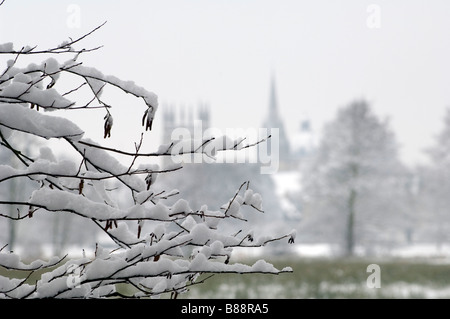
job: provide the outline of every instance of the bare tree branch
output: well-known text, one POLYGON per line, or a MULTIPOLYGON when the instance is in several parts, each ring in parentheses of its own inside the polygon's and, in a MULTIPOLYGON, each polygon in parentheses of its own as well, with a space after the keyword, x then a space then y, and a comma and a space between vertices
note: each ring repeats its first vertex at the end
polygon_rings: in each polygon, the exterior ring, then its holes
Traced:
MULTIPOLYGON (((77 53, 79 54, 85 52, 89 52, 97 50, 103 47, 99 46, 94 48, 88 49, 75 50, 71 47, 90 35, 105 25, 106 21, 100 25, 95 28, 89 32, 74 40, 62 44, 53 48, 48 49, 44 50, 35 50, 36 46, 27 50, 22 49, 21 51, 0 51, 0 54, 16 54, 20 55, 23 54, 27 55, 42 54, 52 54, 73 53, 77 53)), ((6 0, 3 0, 0 4, 1 5, 6 0)))
MULTIPOLYGON (((0 76, 0 148, 12 153, 20 162, 20 169, 8 163, 0 164, 0 183, 27 179, 30 183, 30 196, 19 190, 15 196, 2 196, 0 207, 14 208, 10 214, 0 213, 0 217, 12 221, 20 221, 44 212, 79 216, 91 223, 113 244, 113 249, 105 249, 96 243, 94 256, 73 258, 63 264, 67 256, 46 262, 24 264, 16 254, 5 254, 6 244, 0 250, 0 267, 29 272, 24 280, 2 278, 1 298, 140 298, 170 293, 173 298, 187 291, 190 286, 203 283, 217 273, 249 274, 254 273, 279 274, 293 271, 289 268, 277 269, 263 261, 252 266, 229 263, 232 250, 237 247, 260 247, 272 242, 288 238, 293 243, 293 235, 286 235, 257 238, 242 231, 226 233, 216 226, 222 221, 236 219, 243 223, 248 221, 239 211, 247 205, 262 213, 259 196, 254 200, 248 181, 242 183, 231 199, 217 210, 213 211, 207 208, 192 209, 187 201, 181 199, 169 205, 166 200, 180 194, 177 190, 169 191, 159 188, 157 176, 181 170, 183 165, 163 167, 148 163, 138 165, 139 161, 155 157, 200 154, 211 157, 220 151, 235 151, 251 147, 266 141, 270 136, 245 146, 246 136, 231 142, 224 137, 227 145, 218 145, 219 139, 212 137, 190 143, 191 147, 175 149, 190 141, 174 141, 155 152, 142 152, 144 138, 143 131, 132 152, 96 143, 84 136, 85 132, 70 120, 59 115, 70 110, 104 109, 106 113, 103 124, 105 138, 111 136, 113 109, 103 94, 107 94, 105 87, 117 89, 123 94, 129 94, 144 101, 146 107, 142 118, 137 120, 145 131, 151 130, 158 104, 157 96, 132 82, 104 75, 95 68, 86 67, 78 60, 82 54, 102 48, 77 49, 73 47, 104 26, 105 22, 84 35, 46 50, 39 50, 35 47, 22 47, 18 52, 9 44, 2 47, 2 53, 14 56, 0 76), (9 131, 26 133, 25 137, 36 136, 46 140, 61 140, 68 151, 80 154, 75 159, 64 162, 54 156, 35 155, 13 141, 9 131), (52 56, 40 64, 33 64, 21 69, 16 64, 21 55, 37 56, 52 56), (117 283, 132 286, 138 292, 132 295, 116 292, 117 283), (72 53, 74 58, 60 64, 52 55, 72 53), (48 270, 34 283, 29 283, 31 275, 42 269, 48 270), (62 76, 76 79, 70 88, 65 87, 62 76), (87 96, 83 102, 68 100, 86 92, 87 96), (69 282, 75 278, 83 289, 76 290, 69 282), (122 164, 113 155, 120 155, 126 158, 126 164, 122 164), (200 274, 212 274, 196 281, 200 274), (64 94, 58 93, 59 87, 64 87, 64 94), (244 202, 241 192, 250 200, 244 202), (53 110, 58 111, 58 116, 51 115, 53 110), (125 194, 128 200, 120 201, 125 194)), ((0 0, 0 6, 6 1, 0 0)))

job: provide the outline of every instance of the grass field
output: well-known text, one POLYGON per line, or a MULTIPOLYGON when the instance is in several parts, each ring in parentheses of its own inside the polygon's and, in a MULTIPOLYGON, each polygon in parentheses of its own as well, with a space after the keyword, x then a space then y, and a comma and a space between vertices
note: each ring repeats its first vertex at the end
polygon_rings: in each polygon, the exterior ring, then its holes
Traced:
MULTIPOLYGON (((203 284, 191 286, 188 293, 180 295, 179 298, 244 299, 263 298, 281 298, 285 299, 314 298, 322 299, 347 298, 359 299, 364 298, 450 298, 450 264, 437 259, 413 259, 409 258, 373 259, 360 258, 346 259, 308 258, 284 260, 267 257, 265 260, 272 263, 280 269, 286 266, 293 267, 293 273, 287 273, 278 275, 252 274, 245 275, 227 274, 218 274, 207 280, 203 284), (369 264, 376 264, 380 266, 380 288, 369 288, 367 284, 367 278, 372 274, 366 271, 369 264)), ((0 275, 21 278, 26 277, 25 273, 7 271, 0 267, 0 275)), ((39 271, 30 278, 33 283, 39 276, 39 271)), ((248 264, 253 263, 252 259, 240 262, 248 264)))
POLYGON ((290 260, 280 260, 273 264, 281 268, 287 265, 291 266, 295 272, 278 275, 265 275, 261 274, 241 275, 216 275, 201 285, 191 287, 190 292, 181 296, 181 298, 241 298, 245 299, 260 298, 363 298, 450 298, 450 264, 436 263, 429 260, 395 259, 381 261, 364 259, 316 259, 290 260), (374 263, 380 265, 380 288, 368 288, 367 279, 372 273, 367 271, 367 266, 374 263))

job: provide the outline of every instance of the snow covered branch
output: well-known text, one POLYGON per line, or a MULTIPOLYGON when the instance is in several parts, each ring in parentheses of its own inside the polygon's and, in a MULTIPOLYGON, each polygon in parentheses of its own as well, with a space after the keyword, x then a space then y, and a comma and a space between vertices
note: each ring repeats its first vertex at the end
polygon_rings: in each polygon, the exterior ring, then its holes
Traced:
POLYGON ((37 260, 29 264, 23 262, 20 255, 6 250, 6 245, 0 251, 0 267, 22 271, 28 274, 24 280, 0 276, 0 298, 90 298, 123 297, 132 298, 155 297, 168 292, 174 297, 188 290, 189 286, 201 283, 208 278, 198 279, 201 274, 233 273, 237 274, 256 273, 278 274, 293 271, 289 267, 279 270, 261 259, 251 266, 230 262, 231 252, 238 247, 260 247, 279 240, 294 241, 295 232, 274 236, 259 236, 239 230, 228 233, 220 227, 222 222, 231 220, 238 224, 247 222, 242 207, 248 206, 257 214, 263 212, 261 196, 250 189, 249 182, 242 183, 230 200, 216 210, 203 206, 199 209, 192 209, 187 200, 181 198, 168 205, 165 200, 179 196, 179 191, 160 189, 157 176, 182 169, 182 164, 164 168, 154 164, 139 164, 136 159, 199 153, 212 158, 218 152, 244 149, 265 141, 244 145, 244 139, 232 140, 225 137, 193 141, 174 141, 168 145, 161 145, 157 152, 146 153, 141 151, 144 131, 134 153, 103 145, 90 139, 80 127, 64 116, 65 112, 84 111, 91 108, 103 108, 106 112, 103 122, 105 139, 113 134, 114 104, 106 101, 103 93, 108 86, 135 97, 143 108, 142 117, 136 120, 149 135, 158 107, 157 95, 130 81, 124 81, 114 76, 105 75, 95 68, 86 66, 78 60, 83 53, 99 49, 74 49, 76 45, 102 27, 104 23, 88 33, 47 50, 38 50, 34 47, 23 47, 16 51, 12 43, 0 44, 0 54, 13 56, 0 76, 0 148, 18 159, 18 167, 8 163, 0 163, 0 184, 26 178, 33 187, 31 195, 20 191, 12 198, 0 198, 0 217, 15 222, 30 219, 39 214, 75 215, 92 223, 109 238, 112 248, 103 248, 95 242, 95 255, 77 258, 55 257, 46 262, 37 260), (26 146, 15 142, 14 137, 17 133, 29 137, 36 137, 43 141, 60 140, 74 156, 61 161, 47 145, 41 146, 38 153, 32 151, 33 142, 26 146), (17 66, 22 55, 47 56, 40 64, 33 63, 25 67, 17 66), (82 81, 61 95, 59 87, 66 76, 82 81), (116 284, 125 284, 134 288, 131 294, 118 293, 116 284), (47 269, 35 283, 29 280, 32 273, 43 269, 47 269), (63 63, 52 56, 64 53, 73 56, 63 63), (70 98, 83 92, 88 96, 86 103, 70 98), (125 165, 112 155, 126 156, 131 162, 130 166, 125 165), (1 211, 14 206, 17 215, 1 211), (123 189, 129 198, 122 202, 123 189))
MULTIPOLYGON (((31 47, 27 46, 22 48, 18 51, 13 49, 12 43, 3 44, 3 48, 0 52, 0 54, 19 55, 45 54, 50 54, 73 53, 78 53, 89 52, 100 49, 102 46, 97 47, 89 49, 74 50, 73 45, 81 41, 105 25, 106 21, 89 32, 79 37, 74 40, 70 39, 70 41, 65 41, 59 45, 52 48, 47 49, 43 50, 36 50, 37 46, 31 47)), ((0 4, 1 5, 3 4, 4 0, 0 4)))

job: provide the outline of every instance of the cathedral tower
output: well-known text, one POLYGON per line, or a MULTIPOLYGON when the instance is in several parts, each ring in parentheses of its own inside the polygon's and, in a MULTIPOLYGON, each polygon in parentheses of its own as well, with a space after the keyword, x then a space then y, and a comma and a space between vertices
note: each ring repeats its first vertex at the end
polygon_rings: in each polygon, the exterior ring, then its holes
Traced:
MULTIPOLYGON (((210 112, 209 107, 205 104, 200 104, 197 108, 197 114, 194 116, 193 108, 182 106, 176 107, 167 105, 164 109, 163 118, 163 123, 162 144, 170 144, 174 130, 181 128, 186 130, 190 133, 190 138, 202 138, 204 131, 210 127, 210 112), (202 136, 195 136, 195 130, 198 129, 200 124, 203 131, 197 131, 197 135, 199 132, 202 136), (195 122, 197 121, 201 121, 201 123, 195 122)), ((163 161, 163 165, 169 165, 173 162, 169 156, 164 156, 163 161)))
POLYGON ((279 152, 280 170, 288 169, 290 165, 291 155, 289 141, 287 137, 285 129, 284 124, 279 114, 277 94, 276 88, 275 77, 272 75, 270 86, 269 97, 269 108, 267 117, 263 124, 263 128, 268 129, 269 135, 272 129, 278 129, 279 135, 278 144, 275 140, 269 139, 267 142, 267 149, 269 154, 271 154, 273 149, 277 146, 279 152))

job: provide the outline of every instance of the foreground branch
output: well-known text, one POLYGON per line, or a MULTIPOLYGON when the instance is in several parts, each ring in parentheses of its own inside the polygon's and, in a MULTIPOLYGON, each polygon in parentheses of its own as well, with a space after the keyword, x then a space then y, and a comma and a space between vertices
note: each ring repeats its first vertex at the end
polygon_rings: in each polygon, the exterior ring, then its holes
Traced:
MULTIPOLYGON (((0 266, 10 270, 28 272, 25 279, 7 278, 0 275, 0 298, 148 298, 170 293, 174 297, 187 292, 190 286, 202 283, 212 276, 197 280, 201 274, 280 274, 293 271, 289 267, 277 269, 262 259, 251 266, 230 262, 231 254, 237 247, 262 247, 276 241, 294 242, 295 232, 274 236, 262 236, 240 230, 224 231, 219 225, 228 219, 233 229, 248 222, 242 207, 251 207, 256 214, 263 212, 261 196, 251 189, 248 182, 243 182, 230 199, 216 210, 211 210, 205 205, 193 210, 187 200, 175 197, 181 193, 177 190, 167 191, 159 182, 158 176, 181 170, 182 166, 161 167, 147 162, 151 158, 200 154, 213 159, 218 152, 242 150, 264 142, 270 137, 245 145, 246 137, 234 140, 225 137, 215 137, 202 140, 174 141, 167 145, 161 145, 157 152, 142 152, 144 131, 132 152, 94 142, 85 136, 86 132, 64 115, 67 111, 103 108, 106 113, 98 121, 104 132, 104 140, 114 135, 114 106, 105 99, 105 88, 110 87, 137 98, 143 110, 142 117, 135 119, 149 135, 158 107, 158 98, 155 94, 135 84, 101 72, 80 62, 82 54, 102 48, 76 49, 76 45, 105 25, 104 23, 85 34, 47 50, 39 50, 35 47, 23 47, 16 51, 11 43, 0 45, 0 54, 12 55, 0 77, 0 149, 12 154, 20 162, 15 166, 10 163, 0 163, 0 187, 11 181, 27 181, 19 191, 7 193, 0 199, 0 208, 7 208, 10 213, 0 213, 0 217, 15 222, 28 219, 35 224, 38 214, 51 213, 53 217, 65 214, 77 216, 95 226, 114 248, 107 249, 96 243, 94 255, 75 257, 54 257, 46 262, 37 260, 29 264, 23 262, 20 255, 6 251, 6 244, 0 250, 0 266), (52 145, 45 144, 38 152, 25 149, 36 145, 34 137, 43 143, 59 139, 65 147, 66 160, 52 154, 52 145), (19 56, 47 56, 40 64, 34 63, 22 68, 16 66, 19 56), (82 81, 71 88, 60 84, 66 75, 82 81), (130 285, 136 292, 125 294, 116 291, 117 284, 130 285), (82 103, 68 99, 87 90, 88 99, 82 103), (70 59, 62 63, 51 56, 66 53, 73 54, 70 59), (15 143, 15 132, 21 132, 25 139, 25 143, 15 143), (115 155, 125 156, 127 165, 121 163, 115 155), (33 283, 29 283, 32 274, 39 278, 33 283), (168 198, 178 199, 167 205, 168 198), (64 88, 63 94, 59 93, 59 86, 64 88)), ((86 225, 72 223, 69 229, 79 231, 86 225)), ((48 232, 51 225, 47 224, 43 227, 48 232)))

